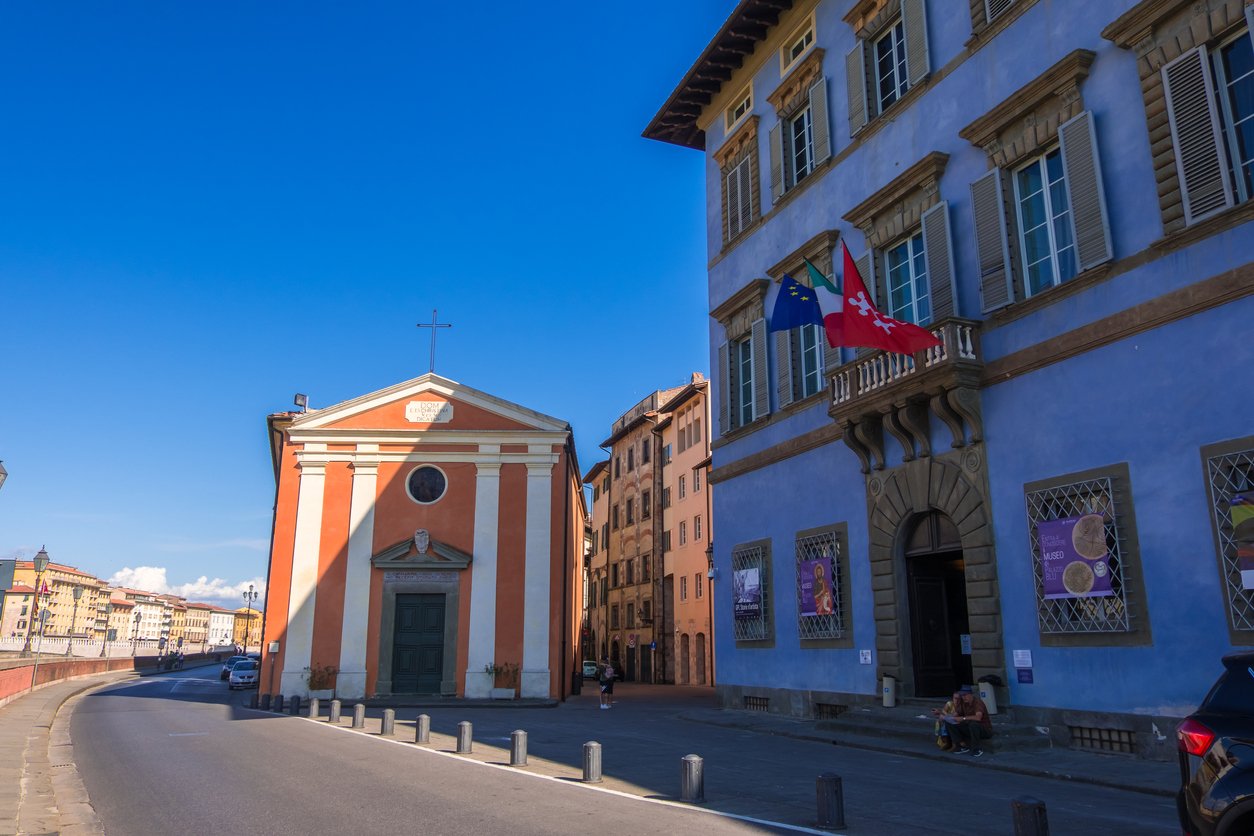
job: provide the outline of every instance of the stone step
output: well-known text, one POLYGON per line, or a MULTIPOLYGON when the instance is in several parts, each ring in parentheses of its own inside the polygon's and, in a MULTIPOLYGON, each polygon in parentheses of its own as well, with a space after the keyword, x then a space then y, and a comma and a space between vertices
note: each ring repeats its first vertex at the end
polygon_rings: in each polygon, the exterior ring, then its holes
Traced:
MULTIPOLYGON (((907 704, 888 709, 878 706, 853 706, 836 718, 816 721, 814 728, 834 735, 838 740, 843 736, 863 738, 871 737, 904 740, 928 740, 933 738, 935 718, 929 712, 936 704, 919 701, 916 705, 907 704)), ((1016 723, 1009 716, 1000 714, 993 716, 994 739, 991 747, 1001 750, 1023 751, 1049 748, 1051 744, 1048 736, 1037 731, 1034 726, 1016 723)))

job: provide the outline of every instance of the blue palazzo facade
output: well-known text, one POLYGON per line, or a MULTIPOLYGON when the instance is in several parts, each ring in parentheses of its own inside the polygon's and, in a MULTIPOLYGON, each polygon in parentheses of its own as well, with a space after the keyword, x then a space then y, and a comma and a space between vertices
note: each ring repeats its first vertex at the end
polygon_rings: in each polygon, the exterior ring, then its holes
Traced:
POLYGON ((1094 729, 1116 730, 1142 756, 1163 755, 1173 719, 1193 710, 1217 674, 1219 656, 1254 642, 1254 535, 1241 526, 1243 498, 1254 494, 1254 58, 1251 9, 1239 0, 970 0, 742 0, 645 131, 645 136, 705 152, 711 361, 718 416, 713 452, 715 649, 722 702, 805 716, 877 698, 887 680, 904 697, 935 697, 983 679, 1002 705, 1064 740, 1094 729), (931 329, 942 347, 910 356, 826 345, 820 329, 768 330, 782 276, 807 283, 805 259, 839 283, 847 245, 880 311, 931 329), (835 611, 815 612, 815 562, 824 565, 835 611))

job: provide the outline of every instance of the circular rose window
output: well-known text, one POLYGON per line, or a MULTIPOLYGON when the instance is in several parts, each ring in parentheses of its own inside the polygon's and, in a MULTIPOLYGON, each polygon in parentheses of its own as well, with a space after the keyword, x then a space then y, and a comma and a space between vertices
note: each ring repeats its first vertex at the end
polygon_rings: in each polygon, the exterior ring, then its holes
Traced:
POLYGON ((444 494, 447 488, 447 481, 445 475, 439 468, 429 465, 425 465, 417 468, 411 472, 407 483, 408 493, 413 500, 421 504, 429 504, 438 501, 444 494))

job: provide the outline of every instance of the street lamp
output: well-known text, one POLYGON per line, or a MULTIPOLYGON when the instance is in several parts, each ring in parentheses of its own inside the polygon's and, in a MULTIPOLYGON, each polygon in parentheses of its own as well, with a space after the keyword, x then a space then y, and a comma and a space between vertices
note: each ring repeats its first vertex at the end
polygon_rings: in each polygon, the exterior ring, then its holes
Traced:
POLYGON ((251 629, 251 603, 257 599, 258 594, 254 589, 254 585, 250 584, 248 590, 242 594, 248 608, 244 641, 244 652, 247 653, 248 645, 251 629))
POLYGON ((138 638, 139 629, 142 613, 137 610, 134 615, 133 643, 132 652, 132 656, 135 657, 138 638))
POLYGON ((4 468, 2 459, 0 462, 0 487, 2 487, 7 477, 7 470, 4 468))
POLYGON ((105 657, 108 643, 110 630, 109 625, 110 617, 114 609, 112 602, 108 602, 105 607, 106 622, 104 634, 102 641, 101 658, 105 657))
POLYGON ((33 559, 33 567, 36 573, 34 609, 28 621, 28 630, 23 648, 21 652, 21 657, 29 657, 31 653, 31 641, 35 618, 41 610, 40 599, 40 580, 50 561, 45 547, 41 547, 41 549, 33 559))
POLYGON ((84 590, 81 585, 76 585, 73 590, 73 596, 74 604, 72 614, 71 623, 67 632, 67 642, 64 656, 71 656, 72 641, 76 623, 77 610, 79 602, 83 594, 84 590))

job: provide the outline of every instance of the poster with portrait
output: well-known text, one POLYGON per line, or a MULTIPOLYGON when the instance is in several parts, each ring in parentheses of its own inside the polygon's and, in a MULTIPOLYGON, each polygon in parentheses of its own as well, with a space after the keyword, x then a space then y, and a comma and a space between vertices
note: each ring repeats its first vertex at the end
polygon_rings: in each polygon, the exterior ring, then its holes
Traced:
POLYGON ((821 559, 800 561, 797 565, 798 577, 798 587, 800 591, 800 616, 805 617, 814 617, 834 614, 833 580, 834 576, 833 564, 830 558, 821 559))
POLYGON ((733 571, 733 599, 734 619, 739 620, 748 620, 760 618, 762 613, 760 570, 757 566, 733 571))
POLYGON ((1087 514, 1079 516, 1039 522, 1036 527, 1041 558, 1044 595, 1045 599, 1054 599, 1113 596, 1104 518, 1102 514, 1087 514))
POLYGON ((1235 545, 1237 565, 1241 576, 1243 589, 1254 589, 1254 495, 1246 494, 1236 494, 1229 501, 1232 530, 1232 539, 1235 545))

